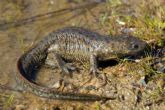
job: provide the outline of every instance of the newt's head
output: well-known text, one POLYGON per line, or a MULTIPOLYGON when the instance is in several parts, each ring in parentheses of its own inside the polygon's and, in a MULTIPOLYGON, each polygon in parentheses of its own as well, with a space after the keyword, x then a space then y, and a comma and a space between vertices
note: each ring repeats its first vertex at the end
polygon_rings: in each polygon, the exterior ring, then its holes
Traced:
POLYGON ((147 43, 135 37, 126 35, 124 36, 119 36, 118 39, 118 45, 120 49, 118 51, 119 55, 121 53, 122 55, 122 53, 126 55, 135 55, 142 51, 143 51, 147 44, 147 43))
POLYGON ((101 49, 103 50, 105 54, 104 53, 104 58, 105 56, 107 60, 108 59, 111 57, 116 57, 114 56, 121 57, 126 56, 131 55, 129 56, 136 55, 142 51, 144 50, 147 45, 147 43, 135 37, 127 35, 119 35, 121 36, 113 37, 105 43, 107 44, 101 49))

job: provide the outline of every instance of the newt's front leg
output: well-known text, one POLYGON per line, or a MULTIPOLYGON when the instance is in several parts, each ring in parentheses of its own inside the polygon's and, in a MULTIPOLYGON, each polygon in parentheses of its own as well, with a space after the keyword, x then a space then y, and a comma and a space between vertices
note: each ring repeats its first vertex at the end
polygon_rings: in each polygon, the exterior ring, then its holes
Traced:
POLYGON ((96 77, 102 80, 102 84, 100 85, 104 85, 108 82, 106 82, 107 78, 105 74, 101 73, 102 72, 98 70, 98 66, 97 57, 96 55, 91 55, 90 58, 90 74, 94 74, 95 76, 96 77))
POLYGON ((92 54, 91 56, 90 54, 90 74, 94 74, 97 78, 98 74, 102 73, 98 70, 97 66, 98 68, 97 63, 97 56, 92 54))

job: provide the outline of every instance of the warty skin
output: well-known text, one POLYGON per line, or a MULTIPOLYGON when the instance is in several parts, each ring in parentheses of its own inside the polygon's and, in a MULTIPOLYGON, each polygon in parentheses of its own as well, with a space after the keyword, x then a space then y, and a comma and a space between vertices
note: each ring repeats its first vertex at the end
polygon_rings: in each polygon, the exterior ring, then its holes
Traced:
POLYGON ((86 61, 90 63, 90 73, 96 74, 98 72, 97 67, 97 63, 98 61, 107 60, 116 57, 121 57, 131 55, 135 55, 142 51, 143 51, 146 46, 146 43, 138 38, 126 35, 121 35, 117 37, 113 37, 102 35, 98 33, 82 28, 72 27, 68 27, 70 28, 66 28, 55 31, 51 33, 42 40, 31 49, 24 54, 20 57, 17 63, 18 71, 16 75, 16 78, 19 83, 27 89, 37 95, 42 97, 54 99, 69 100, 95 101, 98 100, 111 99, 113 98, 99 96, 90 94, 84 94, 66 93, 60 92, 53 89, 51 89, 47 87, 43 87, 33 81, 32 77, 34 74, 45 62, 49 53, 53 53, 54 55, 54 59, 56 60, 60 70, 64 73, 69 73, 70 66, 65 66, 66 62, 62 59, 68 60, 86 62, 86 61))

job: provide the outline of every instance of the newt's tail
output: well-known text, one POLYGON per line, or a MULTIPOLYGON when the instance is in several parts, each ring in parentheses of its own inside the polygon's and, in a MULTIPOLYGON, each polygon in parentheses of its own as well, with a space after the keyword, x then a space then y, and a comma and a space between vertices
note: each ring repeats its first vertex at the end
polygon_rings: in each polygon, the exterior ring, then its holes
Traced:
POLYGON ((57 91, 57 90, 46 87, 41 86, 32 80, 31 76, 32 72, 34 76, 35 69, 36 63, 33 63, 36 61, 31 61, 32 59, 34 60, 34 58, 33 57, 29 57, 32 58, 28 60, 28 61, 24 59, 27 57, 25 53, 18 61, 17 64, 18 72, 16 74, 16 78, 18 83, 20 84, 28 90, 36 95, 46 98, 62 100, 67 100, 88 101, 96 101, 103 100, 101 101, 111 100, 115 98, 106 97, 102 97, 97 95, 87 94, 72 93, 64 92, 57 91), (31 75, 29 75, 27 74, 31 74, 31 75), (29 73, 30 71, 31 73, 29 73), (29 69, 31 70, 28 70, 29 69))

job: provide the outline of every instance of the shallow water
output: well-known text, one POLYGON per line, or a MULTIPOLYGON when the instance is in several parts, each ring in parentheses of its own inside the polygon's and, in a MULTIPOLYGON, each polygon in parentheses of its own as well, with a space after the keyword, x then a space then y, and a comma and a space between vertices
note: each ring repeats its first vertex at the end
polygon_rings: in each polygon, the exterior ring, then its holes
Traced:
MULTIPOLYGON (((87 16, 84 11, 88 10, 88 7, 86 7, 86 10, 82 9, 75 10, 71 9, 73 8, 78 5, 84 5, 81 3, 79 4, 69 3, 64 0, 39 0, 41 1, 35 0, 18 0, 12 1, 1 0, 0 7, 0 11, 1 15, 0 16, 0 59, 1 57, 0 64, 0 85, 6 85, 6 88, 11 88, 15 89, 20 88, 17 84, 15 80, 15 74, 17 70, 16 64, 19 57, 26 51, 33 46, 37 42, 53 30, 55 30, 63 27, 72 26, 81 26, 86 25, 86 20, 84 20, 87 16), (32 19, 34 20, 29 19, 30 18, 37 15, 40 15, 57 10, 63 9, 67 9, 66 8, 70 9, 70 10, 63 11, 59 13, 51 14, 37 18, 37 20, 32 19), (21 22, 25 20, 23 19, 28 19, 25 23, 21 22)), ((37 79, 42 85, 50 86, 54 84, 54 83, 58 81, 58 77, 56 77, 60 74, 53 74, 57 71, 46 71, 44 70, 40 73, 44 72, 46 74, 40 74, 39 72, 37 79), (52 79, 57 79, 55 80, 52 79)), ((22 107, 22 105, 24 109, 31 109, 31 107, 27 104, 23 104, 26 103, 30 103, 30 100, 26 100, 22 102, 19 101, 19 97, 22 97, 22 95, 16 92, 12 91, 5 90, 6 94, 9 93, 9 97, 10 99, 10 94, 15 94, 13 95, 17 98, 13 101, 19 105, 11 106, 11 108, 15 107, 14 108, 18 109, 22 107)), ((30 96, 34 103, 33 104, 34 108, 39 108, 43 104, 41 103, 36 105, 35 101, 37 100, 36 97, 30 96)), ((10 103, 7 108, 10 109, 10 103)), ((4 93, 2 89, 2 94, 4 94, 4 93)), ((93 8, 96 6, 92 7, 93 8)))

